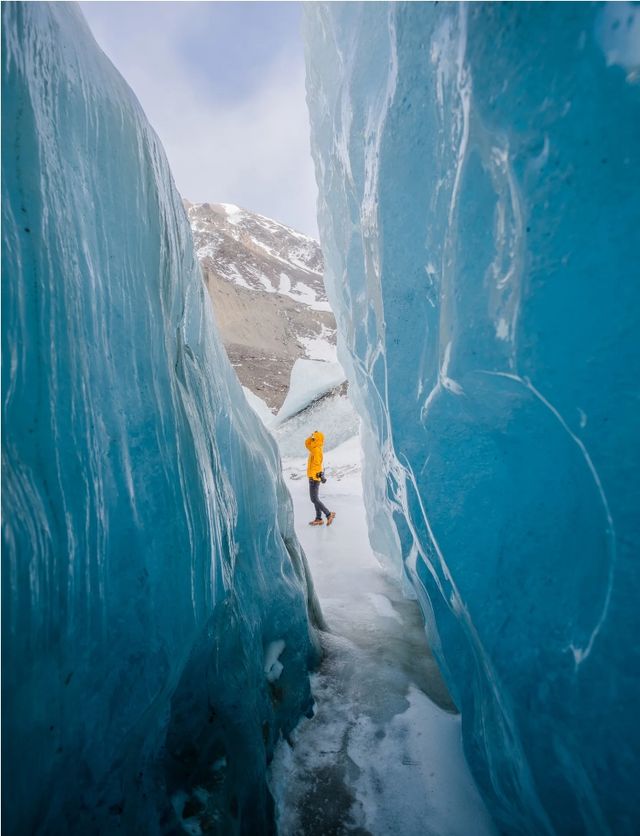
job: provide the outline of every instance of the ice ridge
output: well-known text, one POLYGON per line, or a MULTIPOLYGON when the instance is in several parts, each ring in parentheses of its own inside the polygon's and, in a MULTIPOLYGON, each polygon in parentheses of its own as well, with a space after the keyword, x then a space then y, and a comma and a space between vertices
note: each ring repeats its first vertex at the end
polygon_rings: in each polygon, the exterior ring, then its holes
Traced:
POLYGON ((307 4, 305 15, 307 83, 328 294, 338 322, 340 355, 363 426, 365 489, 373 549, 390 565, 403 568, 420 600, 429 636, 462 714, 466 756, 503 833, 636 834, 640 821, 634 783, 640 767, 640 663, 637 553, 640 542, 638 421, 640 261, 637 250, 640 213, 640 12, 636 4, 318 4, 307 4))
POLYGON ((71 4, 9 3, 2 6, 2 534, 3 826, 11 833, 172 833, 179 832, 272 833, 273 807, 264 773, 279 734, 287 733, 311 704, 307 672, 318 656, 311 620, 320 619, 304 556, 294 534, 292 508, 275 444, 248 406, 216 333, 212 311, 195 257, 189 225, 162 148, 131 91, 95 43, 77 7, 71 4), (278 642, 278 677, 264 670, 265 652, 278 642))

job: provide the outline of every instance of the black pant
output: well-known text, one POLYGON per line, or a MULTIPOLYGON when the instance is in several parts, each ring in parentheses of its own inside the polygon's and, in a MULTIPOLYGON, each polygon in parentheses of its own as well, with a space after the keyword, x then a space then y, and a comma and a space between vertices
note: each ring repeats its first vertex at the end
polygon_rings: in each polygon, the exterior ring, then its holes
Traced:
POLYGON ((316 513, 316 519, 321 519, 323 512, 327 518, 330 512, 323 503, 319 500, 319 490, 320 482, 309 478, 309 491, 311 502, 314 504, 316 513))

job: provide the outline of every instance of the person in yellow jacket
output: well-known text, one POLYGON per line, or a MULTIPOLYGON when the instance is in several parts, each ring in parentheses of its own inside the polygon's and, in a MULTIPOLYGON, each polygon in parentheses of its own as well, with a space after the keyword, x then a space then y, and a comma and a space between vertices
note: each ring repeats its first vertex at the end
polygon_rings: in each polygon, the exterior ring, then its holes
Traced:
POLYGON ((319 487, 321 482, 325 482, 323 467, 323 450, 324 436, 321 432, 316 430, 305 440, 305 445, 309 453, 307 467, 307 474, 309 481, 309 488, 310 498, 315 508, 316 518, 308 524, 313 525, 323 525, 322 514, 325 513, 327 526, 331 525, 335 517, 335 512, 329 511, 319 498, 319 487))

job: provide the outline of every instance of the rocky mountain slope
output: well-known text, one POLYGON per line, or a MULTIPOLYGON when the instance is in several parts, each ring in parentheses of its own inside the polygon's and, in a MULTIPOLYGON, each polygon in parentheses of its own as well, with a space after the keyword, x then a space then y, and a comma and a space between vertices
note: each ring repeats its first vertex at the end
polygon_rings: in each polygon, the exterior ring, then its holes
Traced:
POLYGON ((184 204, 191 224, 196 250, 213 304, 222 339, 241 382, 259 396, 272 408, 279 408, 287 393, 290 372, 296 359, 303 357, 324 360, 335 360, 335 321, 327 300, 323 283, 323 260, 318 242, 275 221, 228 204, 192 204, 185 200, 184 204))

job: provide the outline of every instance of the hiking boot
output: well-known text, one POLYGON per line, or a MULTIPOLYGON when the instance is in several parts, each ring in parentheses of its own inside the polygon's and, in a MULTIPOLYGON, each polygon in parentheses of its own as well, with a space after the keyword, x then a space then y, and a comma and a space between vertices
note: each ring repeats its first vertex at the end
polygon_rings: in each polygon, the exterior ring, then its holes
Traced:
POLYGON ((324 523, 322 519, 315 519, 309 523, 309 525, 314 526, 323 525, 324 523))
POLYGON ((326 521, 327 527, 331 525, 336 515, 335 512, 330 512, 329 516, 328 516, 326 521))

